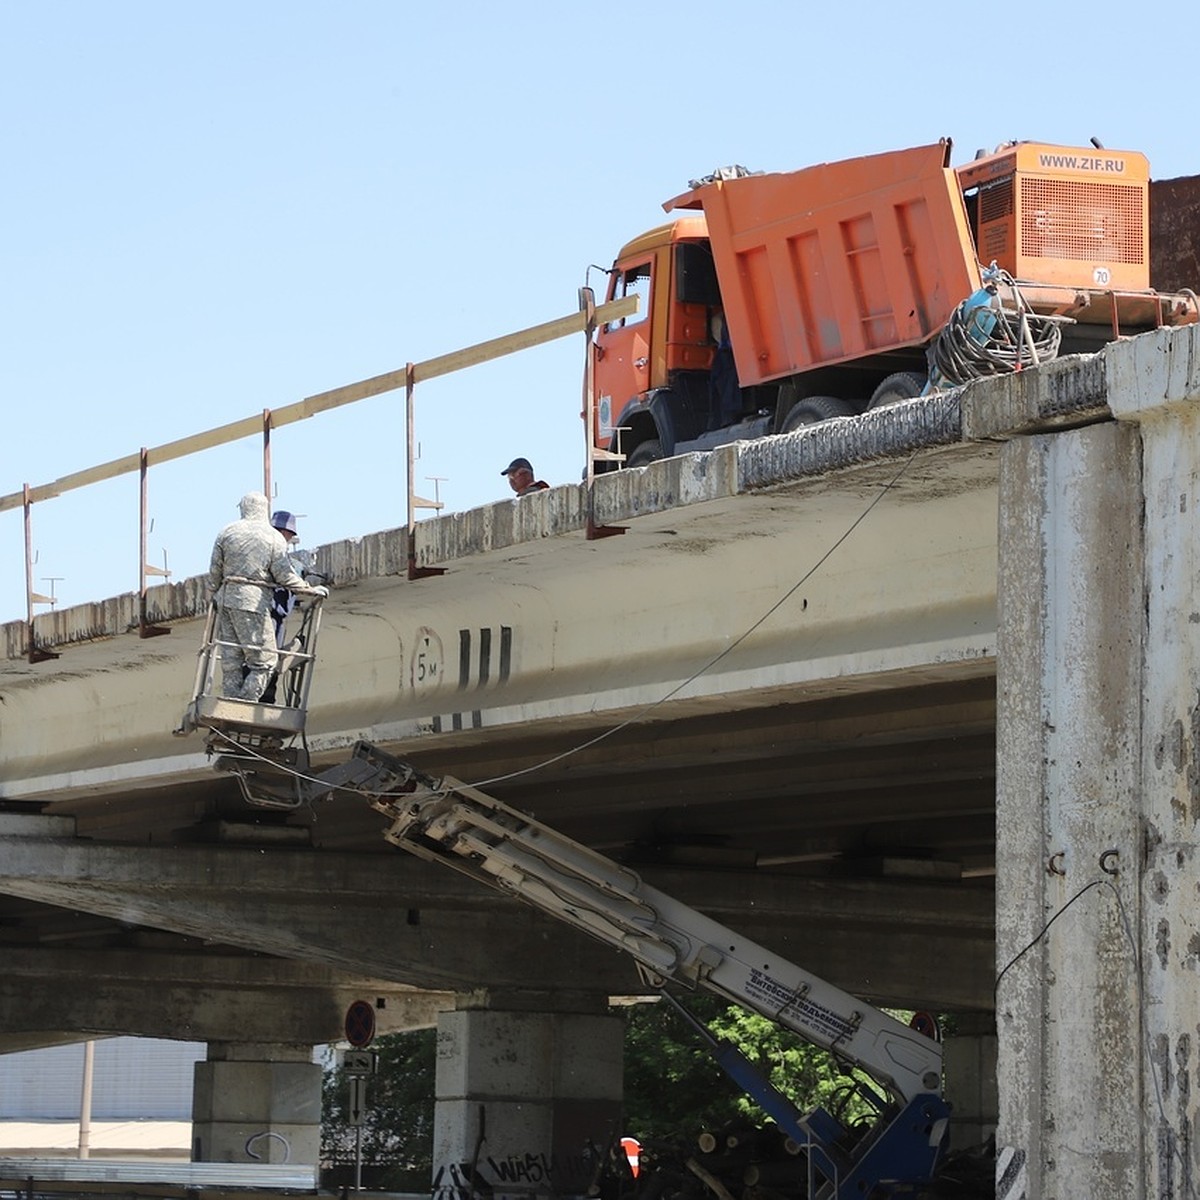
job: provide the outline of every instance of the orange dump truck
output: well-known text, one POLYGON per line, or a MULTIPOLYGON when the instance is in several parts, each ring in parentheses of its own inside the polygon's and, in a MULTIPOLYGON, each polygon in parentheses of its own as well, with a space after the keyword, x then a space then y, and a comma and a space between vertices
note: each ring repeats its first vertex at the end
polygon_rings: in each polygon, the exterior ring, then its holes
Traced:
POLYGON ((717 172, 663 205, 680 216, 625 245, 610 272, 608 298, 641 297, 637 316, 596 329, 590 375, 593 445, 634 467, 664 456, 777 432, 916 396, 930 385, 950 386, 972 377, 1029 366, 1061 352, 1091 350, 1116 337, 1198 319, 1194 295, 1159 295, 1149 288, 1149 165, 1141 153, 1012 143, 957 169, 949 167, 951 143, 943 142, 782 173, 717 172))

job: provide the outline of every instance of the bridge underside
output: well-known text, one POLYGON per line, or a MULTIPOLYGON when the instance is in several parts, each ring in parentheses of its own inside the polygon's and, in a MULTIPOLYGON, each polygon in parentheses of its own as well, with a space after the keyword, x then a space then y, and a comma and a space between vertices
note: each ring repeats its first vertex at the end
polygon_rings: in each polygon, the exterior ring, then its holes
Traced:
MULTIPOLYGON (((896 1004, 955 1009, 988 1007, 992 972, 994 841, 994 679, 989 661, 979 659, 922 684, 883 678, 872 688, 788 704, 638 722, 581 751, 579 730, 435 735, 412 758, 424 769, 475 781, 517 775, 486 790, 641 870, 650 881, 861 995, 896 1004), (519 772, 562 755, 556 764, 521 777, 519 772)), ((178 979, 182 964, 205 980, 210 954, 226 960, 254 952, 254 987, 283 991, 294 979, 293 962, 307 960, 383 991, 390 983, 459 993, 483 986, 508 990, 632 992, 639 988, 629 963, 581 936, 386 846, 381 835, 385 820, 352 795, 286 816, 247 809, 231 778, 214 774, 192 783, 115 796, 80 796, 36 806, 73 822, 24 817, 0 842, 0 936, 8 945, 9 995, 0 994, 0 1023, 24 1045, 35 1032, 27 1024, 75 1012, 65 1027, 97 1030, 98 1011, 110 1013, 103 1031, 165 1032, 163 1020, 124 1002, 147 979, 178 979), (76 968, 102 951, 125 955, 125 976, 76 968), (77 990, 112 998, 88 1020, 63 998, 77 990), (48 1003, 28 1004, 40 989, 48 1003)), ((335 1037, 338 1009, 332 1006, 321 1037, 335 1037)))

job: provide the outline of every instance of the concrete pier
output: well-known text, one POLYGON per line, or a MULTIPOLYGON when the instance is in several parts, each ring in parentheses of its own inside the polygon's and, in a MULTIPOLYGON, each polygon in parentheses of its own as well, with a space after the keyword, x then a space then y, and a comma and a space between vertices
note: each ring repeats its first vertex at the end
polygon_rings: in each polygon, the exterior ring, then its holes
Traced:
POLYGON ((604 1011, 604 997, 581 1006, 577 997, 559 1001, 555 1009, 549 996, 537 1001, 512 996, 473 1000, 470 1007, 441 1015, 438 1026, 433 1195, 441 1200, 468 1200, 483 1190, 494 1197, 584 1195, 612 1138, 620 1135, 624 1022, 604 1011))
POLYGON ((1111 351, 1107 392, 1117 422, 1015 440, 1006 445, 1001 461, 997 746, 997 1013, 1000 1099, 998 1196, 1104 1200, 1189 1197, 1195 1188, 1197 1102, 1192 1092, 1200 1013, 1200 940, 1195 853, 1200 630, 1196 590, 1200 525, 1200 388, 1195 337, 1163 333, 1111 351))
POLYGON ((320 1135, 322 1066, 313 1062, 311 1046, 210 1043, 207 1060, 196 1064, 193 1098, 193 1161, 289 1163, 316 1164, 320 1156, 320 1135))

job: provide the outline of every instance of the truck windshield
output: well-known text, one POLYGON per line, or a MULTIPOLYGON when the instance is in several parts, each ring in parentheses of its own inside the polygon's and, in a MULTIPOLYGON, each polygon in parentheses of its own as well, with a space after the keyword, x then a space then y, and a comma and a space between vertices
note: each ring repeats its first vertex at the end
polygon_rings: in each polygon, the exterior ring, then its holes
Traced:
POLYGON ((649 316, 649 300, 652 269, 652 261, 648 259, 635 265, 621 268, 614 279, 609 300, 622 299, 631 295, 637 295, 639 299, 638 311, 635 315, 609 323, 606 328, 609 332, 644 321, 649 316))

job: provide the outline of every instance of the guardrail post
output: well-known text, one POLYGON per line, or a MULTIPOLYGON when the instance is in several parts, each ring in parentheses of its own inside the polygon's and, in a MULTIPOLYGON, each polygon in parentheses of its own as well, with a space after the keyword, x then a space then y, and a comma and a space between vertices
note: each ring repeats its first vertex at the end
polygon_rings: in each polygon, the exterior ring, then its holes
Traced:
POLYGON ((28 660, 31 664, 58 658, 58 654, 38 647, 36 643, 33 607, 35 603, 50 603, 52 599, 34 592, 32 570, 33 564, 31 518, 32 501, 30 494, 30 486, 26 482, 23 487, 25 566, 27 609, 28 644, 28 660))
POLYGON ((263 426, 263 494, 268 498, 268 504, 272 505, 272 474, 271 451, 270 443, 272 426, 272 412, 270 408, 264 408, 262 416, 263 426))
POLYGON ((416 521, 415 510, 420 507, 440 509, 444 506, 441 501, 430 501, 415 495, 414 478, 416 456, 414 395, 416 378, 416 366, 410 362, 405 366, 407 489, 407 556, 408 562, 407 577, 411 580, 442 575, 446 569, 433 567, 418 567, 416 563, 415 537, 416 521))
POLYGON ((169 576, 169 572, 164 568, 153 567, 147 563, 148 515, 148 472, 149 458, 147 448, 142 447, 140 451, 140 531, 139 556, 139 637, 146 638, 164 635, 171 632, 169 627, 149 623, 147 615, 147 575, 169 576))

